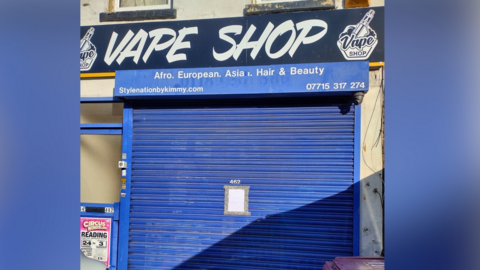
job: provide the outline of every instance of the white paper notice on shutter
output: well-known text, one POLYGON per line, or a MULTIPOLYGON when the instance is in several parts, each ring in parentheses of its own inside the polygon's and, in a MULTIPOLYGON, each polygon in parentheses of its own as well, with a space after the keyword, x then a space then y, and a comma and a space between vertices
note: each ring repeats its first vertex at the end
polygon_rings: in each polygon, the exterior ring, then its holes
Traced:
POLYGON ((245 210, 245 190, 241 189, 229 189, 228 200, 228 211, 231 212, 244 212, 245 210))

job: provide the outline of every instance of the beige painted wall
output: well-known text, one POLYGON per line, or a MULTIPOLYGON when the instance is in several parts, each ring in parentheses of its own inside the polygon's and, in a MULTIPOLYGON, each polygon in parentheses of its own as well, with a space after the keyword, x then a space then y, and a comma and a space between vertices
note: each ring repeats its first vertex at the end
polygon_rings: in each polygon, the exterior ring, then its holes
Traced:
MULTIPOLYGON (((120 198, 120 184, 121 180, 120 171, 118 167, 118 161, 121 160, 122 135, 81 135, 81 202, 90 203, 109 203, 118 202, 120 198)), ((123 123, 123 103, 93 103, 91 104, 81 104, 81 123, 123 123)))
POLYGON ((121 177, 118 162, 121 158, 121 135, 81 135, 81 202, 86 203, 110 203, 119 202, 120 198, 121 177))
POLYGON ((383 176, 382 142, 383 138, 382 112, 384 98, 383 83, 383 68, 375 71, 370 71, 369 77, 369 90, 364 97, 361 109, 361 144, 360 189, 361 193, 360 206, 360 255, 365 256, 379 256, 382 250, 382 243, 383 217, 381 196, 383 196, 382 182, 383 176))
POLYGON ((112 97, 114 92, 114 84, 115 86, 114 78, 84 78, 80 80, 81 97, 112 97))
POLYGON ((80 123, 123 123, 123 103, 85 103, 81 105, 81 116, 80 123))
POLYGON ((370 0, 370 7, 376 7, 385 6, 385 0, 370 0))
POLYGON ((99 19, 99 14, 103 12, 108 12, 108 10, 109 0, 81 0, 80 3, 80 11, 81 19, 80 24, 81 26, 88 25, 96 25, 100 24, 99 19))

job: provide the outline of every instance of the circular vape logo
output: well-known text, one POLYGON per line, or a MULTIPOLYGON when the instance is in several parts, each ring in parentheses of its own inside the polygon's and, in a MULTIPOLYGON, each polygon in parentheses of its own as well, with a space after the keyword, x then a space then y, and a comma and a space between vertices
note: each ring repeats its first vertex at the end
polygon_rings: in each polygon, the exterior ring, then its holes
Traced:
POLYGON ((97 56, 96 48, 94 44, 90 41, 95 31, 93 27, 91 27, 80 41, 80 70, 82 71, 86 71, 90 70, 91 67, 97 56))
POLYGON ((346 27, 344 31, 340 35, 337 44, 343 55, 347 60, 366 60, 371 54, 378 42, 377 35, 376 33, 369 25, 372 20, 376 11, 370 9, 365 15, 360 22, 356 25, 350 25, 346 27))

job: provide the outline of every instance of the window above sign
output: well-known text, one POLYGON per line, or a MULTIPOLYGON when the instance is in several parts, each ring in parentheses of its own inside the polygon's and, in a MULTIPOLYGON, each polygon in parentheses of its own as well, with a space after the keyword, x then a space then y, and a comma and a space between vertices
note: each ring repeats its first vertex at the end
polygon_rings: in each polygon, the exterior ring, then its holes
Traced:
POLYGON ((172 19, 176 19, 176 10, 172 8, 173 0, 109 0, 109 12, 104 13, 100 13, 100 22, 123 21, 138 21, 153 20, 172 19))
POLYGON ((309 0, 255 0, 255 4, 265 4, 276 3, 293 2, 298 2, 311 1, 309 0))
POLYGON ((307 1, 310 1, 308 0, 255 0, 256 4, 264 4, 273 3, 290 2, 307 1))
POLYGON ((246 5, 244 11, 244 15, 248 16, 251 15, 258 15, 278 13, 292 12, 307 11, 320 10, 335 9, 335 0, 254 0, 251 5, 246 5))
POLYGON ((171 9, 172 5, 172 0, 113 0, 115 3, 115 11, 135 11, 142 10, 163 9, 171 9))
MULTIPOLYGON (((344 7, 347 8, 367 7, 369 6, 369 0, 344 0, 344 7)), ((255 0, 255 3, 258 4, 281 3, 288 2, 296 2, 315 1, 313 0, 255 0)), ((325 2, 329 2, 327 1, 322 1, 325 2)))

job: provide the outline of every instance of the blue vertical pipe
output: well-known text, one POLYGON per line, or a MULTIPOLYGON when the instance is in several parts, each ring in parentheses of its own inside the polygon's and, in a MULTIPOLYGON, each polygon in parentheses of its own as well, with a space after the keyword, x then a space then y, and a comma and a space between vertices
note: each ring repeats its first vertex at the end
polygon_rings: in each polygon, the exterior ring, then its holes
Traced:
POLYGON ((112 220, 111 239, 111 243, 110 262, 110 266, 109 270, 115 270, 117 269, 117 265, 118 243, 118 221, 114 220, 112 220))
POLYGON ((119 203, 115 202, 113 206, 114 208, 114 214, 112 222, 112 235, 110 261, 110 266, 109 270, 117 270, 118 260, 117 261, 118 251, 118 229, 119 223, 118 225, 119 215, 119 203))
POLYGON ((354 174, 353 183, 354 187, 353 202, 354 207, 353 210, 353 248, 353 256, 359 256, 359 250, 360 242, 359 244, 360 232, 360 171, 361 149, 361 105, 357 105, 355 108, 354 133, 354 174))
POLYGON ((126 195, 120 198, 120 207, 119 230, 118 259, 118 270, 127 270, 128 264, 128 248, 129 226, 130 193, 131 185, 132 144, 133 128, 133 112, 131 104, 126 102, 124 105, 123 120, 122 153, 126 153, 126 159, 121 160, 127 162, 126 177, 126 189, 120 191, 126 195))

